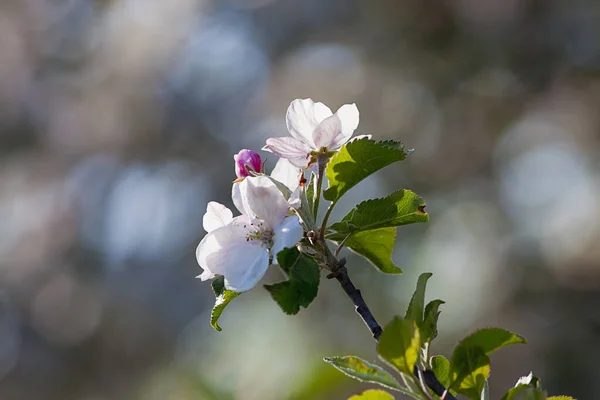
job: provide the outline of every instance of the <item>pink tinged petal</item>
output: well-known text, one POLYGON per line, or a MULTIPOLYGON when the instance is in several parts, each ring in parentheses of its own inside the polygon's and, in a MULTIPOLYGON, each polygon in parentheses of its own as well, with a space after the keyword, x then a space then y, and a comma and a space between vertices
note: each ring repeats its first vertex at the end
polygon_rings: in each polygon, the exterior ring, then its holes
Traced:
POLYGON ((281 224, 289 209, 289 205, 279 190, 269 178, 264 176, 258 177, 249 177, 239 184, 245 211, 246 210, 250 213, 246 215, 263 220, 265 224, 265 228, 274 228, 281 224))
POLYGON ((346 104, 339 109, 336 113, 341 122, 341 128, 340 130, 331 143, 330 150, 335 150, 339 148, 348 141, 358 126, 359 122, 359 112, 355 104, 346 104))
POLYGON ((198 247, 196 253, 198 262, 204 270, 216 275, 223 275, 225 279, 225 285, 227 289, 239 292, 250 290, 262 277, 268 267, 268 251, 259 241, 247 240, 247 234, 251 232, 247 227, 230 224, 225 227, 219 228, 206 235, 198 247))
POLYGON ((240 178, 244 178, 250 175, 249 168, 256 172, 260 172, 262 168, 262 161, 259 155, 255 152, 247 149, 243 149, 234 156, 236 177, 240 178))
POLYGON ((287 186, 291 191, 295 190, 299 184, 301 169, 291 163, 288 159, 280 158, 276 164, 271 174, 271 177, 287 186))
POLYGON ((295 165, 299 167, 305 166, 308 162, 308 155, 313 149, 300 140, 290 137, 281 137, 279 138, 271 138, 267 139, 266 144, 262 149, 262 150, 271 152, 281 158, 287 159, 295 165))
POLYGON ((207 206, 207 210, 203 218, 203 226, 206 231, 210 232, 218 228, 225 226, 233 220, 232 212, 225 206, 217 202, 209 202, 207 206))
POLYGON ((317 125, 326 118, 332 115, 331 110, 321 102, 314 103, 311 99, 298 99, 291 102, 286 115, 286 125, 292 137, 303 141, 308 144, 312 144, 312 134, 317 125))
POLYGON ((272 249, 272 253, 274 257, 285 247, 294 247, 298 241, 302 238, 304 232, 297 216, 291 216, 286 218, 279 228, 275 231, 274 242, 272 249))
POLYGON ((330 147, 335 137, 339 135, 342 129, 341 119, 336 115, 332 115, 324 120, 317 126, 313 132, 312 136, 314 144, 316 149, 320 149, 322 147, 330 147))

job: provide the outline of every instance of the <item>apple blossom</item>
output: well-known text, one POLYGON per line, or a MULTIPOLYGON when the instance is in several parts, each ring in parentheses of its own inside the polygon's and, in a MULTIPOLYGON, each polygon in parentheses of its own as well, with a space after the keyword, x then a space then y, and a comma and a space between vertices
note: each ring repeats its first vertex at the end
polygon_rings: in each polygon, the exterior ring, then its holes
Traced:
POLYGON ((249 168, 254 171, 260 172, 262 168, 262 161, 259 155, 255 152, 251 150, 246 149, 242 149, 234 156, 235 166, 235 172, 237 177, 242 179, 250 175, 249 168))
POLYGON ((301 239, 303 232, 297 216, 288 216, 289 205, 275 184, 267 177, 246 177, 242 182, 234 184, 232 195, 234 203, 242 215, 235 217, 227 207, 215 202, 209 203, 203 221, 204 229, 208 232, 196 249, 197 261, 204 271, 199 277, 202 281, 213 278, 217 275, 224 275, 225 288, 238 292, 248 291, 255 286, 265 273, 273 257, 284 248, 293 246, 301 239))
POLYGON ((298 99, 291 102, 286 115, 286 124, 291 137, 268 138, 263 150, 268 151, 282 158, 288 159, 292 164, 298 167, 306 167, 313 152, 320 151, 335 151, 348 141, 359 124, 359 112, 355 104, 346 104, 339 108, 334 115, 326 105, 319 102, 315 103, 312 99, 298 99))

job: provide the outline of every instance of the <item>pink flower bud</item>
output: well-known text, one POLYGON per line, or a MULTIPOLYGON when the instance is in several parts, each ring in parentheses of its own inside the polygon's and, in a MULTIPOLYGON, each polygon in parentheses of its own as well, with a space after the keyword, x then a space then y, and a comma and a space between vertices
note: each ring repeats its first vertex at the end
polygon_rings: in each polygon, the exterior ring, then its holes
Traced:
POLYGON ((247 149, 243 149, 237 153, 239 154, 234 155, 236 177, 244 179, 243 178, 249 176, 249 169, 254 170, 252 171, 260 172, 262 168, 262 161, 259 155, 255 152, 247 149))

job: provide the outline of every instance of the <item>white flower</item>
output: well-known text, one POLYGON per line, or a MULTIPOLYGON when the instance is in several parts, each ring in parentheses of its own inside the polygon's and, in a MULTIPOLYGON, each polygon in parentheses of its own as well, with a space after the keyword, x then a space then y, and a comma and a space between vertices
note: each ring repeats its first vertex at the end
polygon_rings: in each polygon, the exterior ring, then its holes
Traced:
POLYGON ((297 99, 290 104, 286 116, 286 124, 291 137, 268 138, 263 150, 268 151, 282 158, 288 159, 292 164, 298 167, 306 167, 311 152, 325 148, 330 152, 338 149, 349 140, 359 123, 359 112, 355 104, 346 104, 339 108, 334 115, 329 108, 322 103, 315 103, 310 99, 297 99))
POLYGON ((269 265, 269 259, 286 247, 294 246, 302 236, 303 232, 297 216, 288 216, 289 205, 275 185, 268 177, 248 177, 233 186, 232 195, 234 203, 242 215, 234 218, 232 212, 225 206, 215 202, 209 202, 203 221, 204 229, 208 232, 197 248, 196 255, 199 264, 205 271, 198 277, 203 280, 211 279, 216 275, 224 275, 225 288, 238 292, 247 291, 254 287, 265 273, 269 265))

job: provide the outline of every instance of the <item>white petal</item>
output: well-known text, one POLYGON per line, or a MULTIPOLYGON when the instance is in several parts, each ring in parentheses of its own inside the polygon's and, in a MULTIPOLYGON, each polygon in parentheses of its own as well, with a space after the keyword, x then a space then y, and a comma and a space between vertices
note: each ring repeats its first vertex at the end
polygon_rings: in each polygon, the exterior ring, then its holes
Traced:
POLYGON ((288 159, 280 158, 276 164, 270 176, 288 187, 292 192, 298 187, 301 169, 291 163, 288 159))
POLYGON ((303 234, 303 229, 299 222, 298 216, 290 216, 285 219, 283 223, 275 232, 274 240, 274 244, 272 249, 272 253, 275 257, 279 251, 286 247, 292 247, 302 238, 303 234))
POLYGON ((213 273, 208 270, 204 270, 201 274, 196 277, 197 278, 201 279, 201 281, 205 281, 211 279, 212 279, 216 276, 213 273))
POLYGON ((312 136, 314 144, 317 150, 322 147, 330 147, 334 139, 341 134, 342 128, 342 124, 340 118, 336 115, 332 115, 324 120, 317 126, 313 132, 312 136))
POLYGON ((359 122, 359 112, 355 104, 347 104, 343 106, 335 113, 339 118, 341 122, 341 130, 334 138, 330 146, 330 150, 336 150, 348 141, 358 126, 359 122))
POLYGON ((308 155, 313 149, 308 145, 302 141, 291 137, 282 137, 278 138, 271 138, 267 139, 266 144, 262 149, 262 150, 270 152, 281 158, 289 159, 293 164, 299 167, 305 166, 308 162, 308 155))
POLYGON ((203 218, 203 228, 208 232, 214 231, 213 230, 224 226, 231 222, 233 218, 232 212, 225 206, 217 202, 212 201, 207 204, 207 210, 203 218))
POLYGON ((249 231, 242 226, 239 226, 235 224, 229 224, 223 227, 218 228, 210 232, 205 236, 197 247, 196 251, 196 255, 198 263, 206 273, 206 271, 216 275, 219 268, 219 264, 212 261, 213 254, 221 253, 225 249, 236 243, 246 242, 246 235, 249 231))
POLYGON ((266 228, 274 228, 281 224, 289 209, 289 205, 279 190, 269 178, 264 176, 257 177, 247 177, 240 184, 240 191, 245 210, 247 210, 250 217, 254 217, 264 221, 266 228))
POLYGON ((226 288, 238 292, 250 290, 262 277, 268 267, 268 253, 266 248, 257 241, 246 241, 246 235, 249 231, 242 226, 231 224, 224 227, 219 228, 207 234, 198 247, 196 253, 198 262, 205 271, 202 275, 210 273, 224 276, 226 288))
POLYGON ((297 139, 302 140, 309 144, 312 144, 312 134, 317 125, 326 118, 332 115, 332 113, 330 109, 322 103, 319 102, 315 103, 310 99, 298 99, 291 102, 286 115, 286 124, 291 136, 297 139))
POLYGON ((228 263, 229 272, 225 275, 225 288, 238 292, 242 292, 250 290, 257 284, 267 271, 269 264, 269 254, 265 248, 258 245, 237 248, 231 252, 237 253, 228 257, 228 263), (239 260, 235 265, 229 258, 239 260))
POLYGON ((291 207, 295 209, 299 209, 301 207, 300 194, 301 187, 299 185, 291 194, 288 200, 288 203, 291 207))
POLYGON ((241 214, 245 215, 250 216, 250 215, 244 207, 244 205, 240 189, 241 182, 234 182, 232 186, 232 200, 235 206, 241 214))

